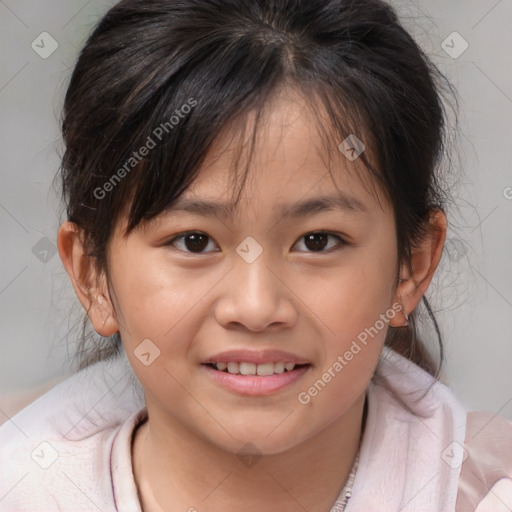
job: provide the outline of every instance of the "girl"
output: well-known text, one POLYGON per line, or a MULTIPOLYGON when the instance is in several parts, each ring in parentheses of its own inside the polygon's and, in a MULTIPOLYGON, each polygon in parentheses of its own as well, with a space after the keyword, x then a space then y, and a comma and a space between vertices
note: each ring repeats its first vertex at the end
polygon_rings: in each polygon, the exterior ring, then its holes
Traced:
POLYGON ((101 341, 82 342, 79 371, 17 414, 0 429, 1 461, 0 506, 2 510, 131 511, 343 511, 495 511, 511 504, 512 425, 500 416, 467 414, 448 388, 435 379, 439 370, 417 336, 417 311, 421 304, 440 333, 425 295, 441 257, 447 229, 440 175, 446 117, 441 94, 447 83, 400 24, 392 8, 382 1, 314 0, 123 0, 103 17, 81 51, 66 94, 62 127, 66 147, 61 172, 67 216, 58 233, 59 253, 78 297, 101 341))

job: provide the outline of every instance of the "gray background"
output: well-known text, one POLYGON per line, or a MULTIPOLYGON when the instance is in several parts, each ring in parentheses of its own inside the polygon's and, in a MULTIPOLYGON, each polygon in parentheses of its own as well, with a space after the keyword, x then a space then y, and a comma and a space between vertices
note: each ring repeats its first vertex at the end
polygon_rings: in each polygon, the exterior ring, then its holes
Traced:
MULTIPOLYGON (((455 176, 446 183, 457 202, 449 211, 450 230, 441 265, 428 294, 442 329, 447 358, 443 381, 450 384, 466 408, 493 411, 512 420, 512 226, 512 149, 512 60, 512 0, 421 0, 394 3, 405 24, 458 89, 460 100, 460 131, 458 153, 454 155, 455 176)), ((58 123, 65 88, 82 42, 111 3, 94 0, 0 0, 0 40, 1 56, 0 81, 0 233, 0 330, 2 353, 0 360, 0 423, 22 405, 69 373, 81 310, 54 247, 62 209, 52 183, 62 151, 58 123), (40 54, 51 50, 51 41, 40 33, 47 31, 59 46, 45 59, 30 46, 34 40, 40 54)))

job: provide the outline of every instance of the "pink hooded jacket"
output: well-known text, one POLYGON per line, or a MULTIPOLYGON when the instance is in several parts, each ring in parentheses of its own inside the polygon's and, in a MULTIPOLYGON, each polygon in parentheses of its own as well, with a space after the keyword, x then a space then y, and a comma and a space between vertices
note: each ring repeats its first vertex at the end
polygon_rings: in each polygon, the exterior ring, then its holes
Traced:
MULTIPOLYGON (((512 510, 512 422, 491 413, 466 413, 449 389, 416 366, 389 349, 384 350, 376 376, 368 387, 368 415, 362 441, 358 468, 346 512, 499 512, 512 510)), ((14 416, 0 427, 0 512, 45 511, 141 512, 131 461, 131 444, 134 431, 147 416, 142 387, 135 377, 124 352, 120 356, 97 363, 67 378, 14 416)), ((342 499, 341 495, 330 511, 338 512, 342 499)))

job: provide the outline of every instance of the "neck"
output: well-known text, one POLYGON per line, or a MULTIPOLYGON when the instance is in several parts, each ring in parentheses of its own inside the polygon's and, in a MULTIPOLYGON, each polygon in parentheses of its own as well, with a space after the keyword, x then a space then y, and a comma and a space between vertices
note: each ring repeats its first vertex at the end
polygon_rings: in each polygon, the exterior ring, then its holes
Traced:
POLYGON ((243 509, 247 512, 274 511, 284 512, 302 510, 310 512, 324 512, 333 506, 348 478, 358 451, 364 422, 365 398, 363 394, 347 412, 318 434, 286 452, 274 455, 263 455, 259 459, 245 460, 245 464, 233 454, 225 451, 192 433, 188 429, 165 425, 161 422, 149 420, 140 426, 135 433, 132 450, 133 469, 143 512, 185 510, 206 512, 222 510, 228 512, 243 509))

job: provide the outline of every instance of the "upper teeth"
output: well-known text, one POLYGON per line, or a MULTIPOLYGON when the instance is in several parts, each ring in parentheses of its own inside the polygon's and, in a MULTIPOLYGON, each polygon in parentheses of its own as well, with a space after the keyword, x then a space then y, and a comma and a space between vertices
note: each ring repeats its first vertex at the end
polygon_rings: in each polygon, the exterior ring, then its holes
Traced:
POLYGON ((227 370, 230 374, 254 375, 265 376, 271 375, 275 373, 282 374, 285 370, 290 371, 294 369, 296 363, 272 362, 258 364, 247 362, 221 362, 217 363, 214 363, 217 369, 221 371, 227 370))

